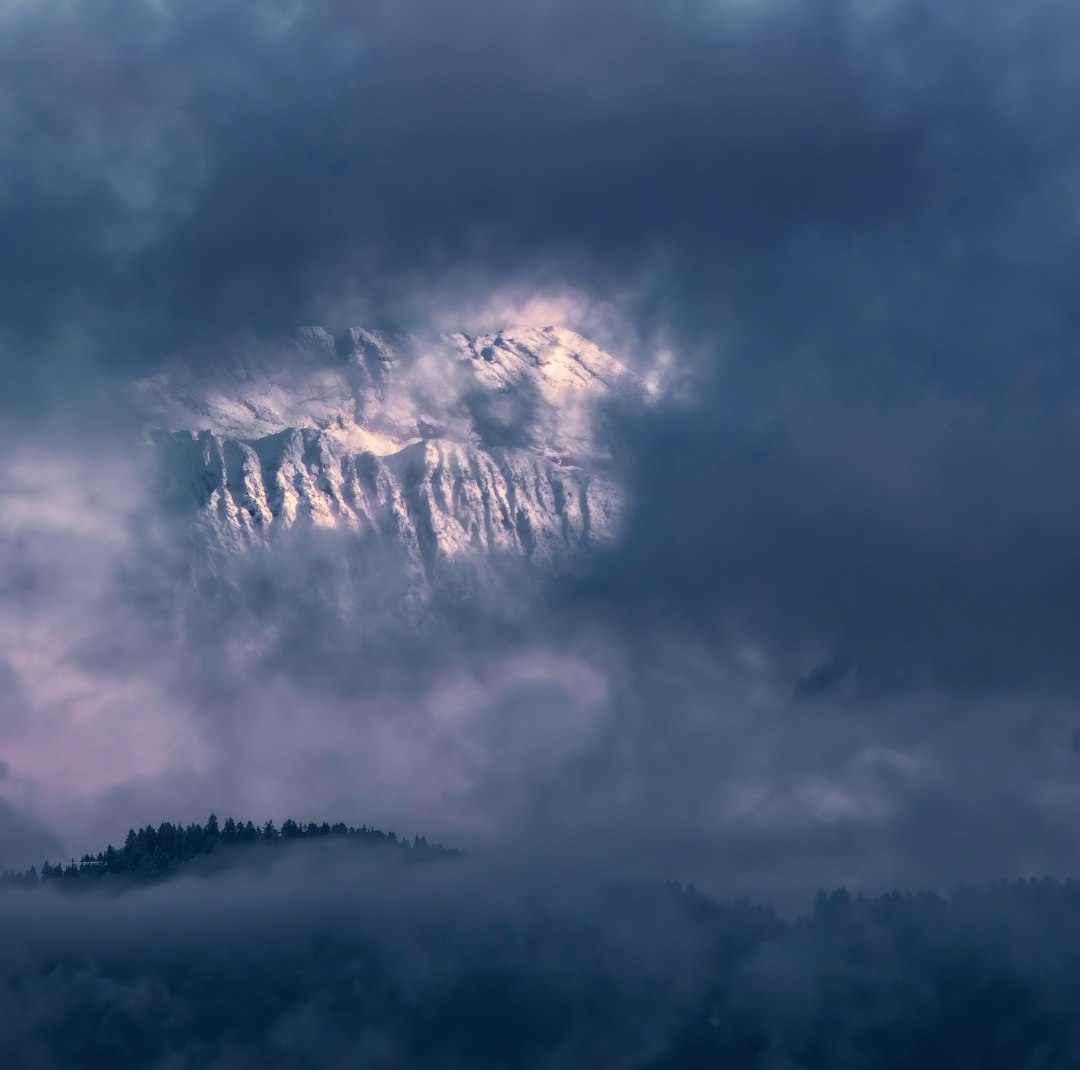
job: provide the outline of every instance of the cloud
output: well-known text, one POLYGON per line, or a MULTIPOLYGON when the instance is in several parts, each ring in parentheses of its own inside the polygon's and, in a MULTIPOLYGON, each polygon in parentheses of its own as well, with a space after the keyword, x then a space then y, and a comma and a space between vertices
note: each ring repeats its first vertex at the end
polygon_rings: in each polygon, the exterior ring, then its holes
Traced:
POLYGON ((88 327, 95 343, 112 347, 104 360, 127 370, 182 343, 214 343, 222 333, 281 328, 328 318, 430 314, 434 305, 475 298, 494 282, 584 288, 601 296, 650 280, 682 289, 698 304, 800 229, 910 222, 937 192, 930 149, 932 110, 902 85, 890 110, 864 84, 875 54, 856 51, 844 4, 829 4, 810 14, 784 4, 732 9, 698 1, 675 11, 646 4, 552 2, 542 9, 472 0, 452 10, 432 2, 348 8, 328 1, 309 6, 114 3, 107 33, 82 10, 52 3, 7 12, 5 82, 12 99, 7 135, 10 161, 2 202, 7 310, 2 321, 12 340, 83 356, 77 334, 88 327))
POLYGON ((195 817, 207 794, 267 811, 307 798, 356 818, 458 827, 582 829, 627 854, 646 836, 652 858, 676 869, 729 851, 749 884, 803 880, 812 867, 872 878, 901 869, 951 878, 955 843, 973 840, 973 868, 1065 868, 1073 810, 1077 512, 1069 460, 1076 452, 1075 176, 1076 10, 1056 0, 1000 12, 974 3, 666 4, 598 0, 235 4, 117 2, 93 9, 59 3, 7 6, 0 17, 0 339, 4 432, 19 445, 2 490, 4 755, 19 805, 84 839, 176 807, 195 817), (565 319, 678 387, 657 411, 614 422, 633 509, 625 540, 597 558, 591 574, 525 593, 528 615, 455 615, 441 632, 361 643, 325 609, 335 592, 320 564, 348 561, 348 546, 311 545, 250 566, 232 586, 203 576, 210 597, 183 626, 189 562, 155 505, 132 418, 115 400, 123 385, 181 353, 195 369, 220 369, 270 334, 306 323, 386 323, 417 331, 502 320, 565 319), (852 671, 811 703, 790 703, 800 682, 842 656, 852 671))
MULTIPOLYGON (((17 871, 32 865, 39 865, 44 858, 58 857, 61 850, 60 842, 54 834, 11 804, 8 799, 0 794, 0 870, 17 871)), ((7 781, 9 773, 4 762, 4 767, 0 783, 7 781)))

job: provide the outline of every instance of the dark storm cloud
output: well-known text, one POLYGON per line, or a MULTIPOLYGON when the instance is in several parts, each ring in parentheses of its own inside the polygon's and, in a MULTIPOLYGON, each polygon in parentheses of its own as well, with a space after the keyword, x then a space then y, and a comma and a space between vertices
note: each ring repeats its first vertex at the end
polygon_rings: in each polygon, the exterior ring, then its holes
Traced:
MULTIPOLYGON (((928 677, 954 685, 1023 688, 1044 672, 1043 684, 1060 685, 1073 678, 1078 620, 1080 516, 1069 490, 1073 460, 1080 445, 1069 411, 1075 401, 1069 396, 1057 404, 1017 402, 1015 411, 1003 412, 959 398, 925 402, 903 411, 853 411, 831 399, 781 398, 766 417, 733 414, 724 426, 692 412, 662 417, 650 428, 634 427, 639 454, 632 481, 640 498, 625 542, 602 563, 597 578, 600 604, 613 603, 625 619, 674 621, 734 637, 756 635, 792 650, 817 640, 822 664, 840 657, 869 688, 926 684, 928 677)), ((790 667, 792 689, 815 662, 790 667)))
MULTIPOLYGON (((983 51, 958 37, 930 8, 904 7, 899 43, 877 40, 847 5, 587 3, 508 4, 477 0, 454 4, 152 4, 127 1, 90 9, 54 4, 15 6, 3 15, 6 173, 0 206, 4 327, 13 350, 63 352, 74 362, 107 345, 103 360, 130 368, 184 343, 329 317, 416 313, 417 294, 471 296, 494 281, 554 282, 602 293, 644 283, 667 317, 716 329, 710 313, 717 303, 754 306, 754 294, 784 311, 783 280, 769 279, 777 249, 807 227, 859 241, 963 205, 973 216, 1032 173, 1054 148, 995 108, 997 91, 983 51), (927 58, 954 66, 955 78, 918 67, 927 58)), ((994 18, 981 17, 976 32, 996 45, 994 18)))

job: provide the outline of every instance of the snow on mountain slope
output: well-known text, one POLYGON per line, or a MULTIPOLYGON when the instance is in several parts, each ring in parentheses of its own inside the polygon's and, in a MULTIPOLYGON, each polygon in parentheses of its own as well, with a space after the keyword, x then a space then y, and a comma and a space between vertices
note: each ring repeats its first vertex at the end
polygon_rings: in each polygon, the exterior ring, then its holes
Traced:
POLYGON ((477 575, 498 559, 522 561, 549 572, 569 564, 587 547, 615 536, 623 497, 607 473, 610 461, 597 403, 647 404, 649 392, 636 374, 575 333, 557 328, 515 330, 480 336, 450 335, 431 345, 354 328, 336 339, 320 328, 305 328, 273 350, 254 355, 209 378, 178 368, 135 385, 151 420, 170 502, 188 514, 206 549, 227 554, 281 541, 283 533, 326 528, 389 546, 420 588, 436 585, 447 568, 468 564, 477 575))

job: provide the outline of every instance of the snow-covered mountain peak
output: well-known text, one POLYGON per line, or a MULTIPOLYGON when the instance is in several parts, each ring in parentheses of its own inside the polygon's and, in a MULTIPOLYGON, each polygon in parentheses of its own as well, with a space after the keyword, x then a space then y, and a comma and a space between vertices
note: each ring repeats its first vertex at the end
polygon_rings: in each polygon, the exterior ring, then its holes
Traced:
POLYGON ((538 328, 527 327, 476 336, 459 333, 448 336, 473 363, 476 376, 488 389, 513 389, 527 383, 538 388, 546 400, 558 405, 571 393, 584 392, 599 395, 610 394, 640 397, 645 388, 639 377, 593 343, 568 329, 555 327, 538 328))
MULTIPOLYGON (((611 477, 603 404, 648 404, 651 395, 639 377, 597 346, 569 330, 522 328, 481 335, 459 333, 428 341, 352 327, 337 338, 320 327, 305 327, 266 350, 250 352, 212 373, 178 365, 134 387, 156 431, 165 494, 174 507, 188 503, 198 544, 214 556, 306 538, 304 531, 334 530, 378 549, 381 561, 398 560, 411 604, 424 604, 435 589, 485 586, 500 572, 496 562, 518 562, 547 571, 565 566, 618 531, 623 496, 611 477)), ((230 566, 218 559, 214 575, 228 576, 230 566)))

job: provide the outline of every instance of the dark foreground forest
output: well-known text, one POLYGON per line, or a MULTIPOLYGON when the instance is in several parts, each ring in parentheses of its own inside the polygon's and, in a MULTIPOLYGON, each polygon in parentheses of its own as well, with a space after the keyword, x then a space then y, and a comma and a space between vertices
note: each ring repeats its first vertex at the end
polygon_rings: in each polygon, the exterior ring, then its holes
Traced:
POLYGON ((894 893, 875 898, 821 893, 806 916, 783 920, 768 906, 744 901, 724 906, 691 887, 604 879, 575 863, 475 857, 365 828, 291 822, 258 826, 211 818, 207 824, 134 829, 123 846, 67 863, 5 876, 0 903, 0 1064, 9 1070, 64 1068, 337 1068, 683 1068, 1045 1070, 1080 1066, 1080 884, 1049 881, 1011 882, 950 895, 894 893))

